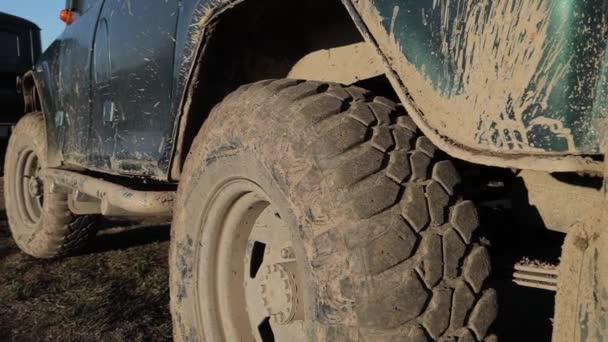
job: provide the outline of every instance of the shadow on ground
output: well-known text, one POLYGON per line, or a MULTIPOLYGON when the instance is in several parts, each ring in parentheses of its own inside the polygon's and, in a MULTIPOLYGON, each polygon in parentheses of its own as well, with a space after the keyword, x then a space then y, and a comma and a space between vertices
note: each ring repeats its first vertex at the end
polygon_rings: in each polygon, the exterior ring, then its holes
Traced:
POLYGON ((169 241, 170 237, 170 228, 168 223, 149 222, 137 224, 129 226, 129 222, 122 221, 114 222, 110 221, 102 224, 105 226, 99 232, 95 242, 88 250, 83 251, 83 254, 89 253, 99 253, 122 250, 155 243, 160 243, 169 241), (121 225, 117 229, 116 224, 121 225))

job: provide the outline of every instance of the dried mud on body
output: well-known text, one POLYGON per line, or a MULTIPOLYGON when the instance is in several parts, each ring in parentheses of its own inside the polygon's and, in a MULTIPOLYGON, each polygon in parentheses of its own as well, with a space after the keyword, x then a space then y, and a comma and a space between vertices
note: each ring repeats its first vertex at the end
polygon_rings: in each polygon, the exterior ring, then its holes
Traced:
POLYGON ((37 260, 20 252, 10 237, 4 213, 4 203, 1 203, 0 222, 0 341, 170 341, 172 335, 169 308, 168 269, 167 261, 169 238, 169 226, 163 222, 151 222, 137 223, 110 221, 103 222, 98 238, 90 248, 77 255, 57 260, 37 260))

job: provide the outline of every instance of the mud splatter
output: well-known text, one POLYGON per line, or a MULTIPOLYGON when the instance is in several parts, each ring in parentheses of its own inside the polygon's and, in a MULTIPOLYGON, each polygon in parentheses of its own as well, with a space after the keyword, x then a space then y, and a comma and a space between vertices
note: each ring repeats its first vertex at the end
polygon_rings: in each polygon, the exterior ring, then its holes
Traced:
MULTIPOLYGON (((569 129, 557 124, 548 111, 548 100, 557 83, 569 70, 569 60, 560 60, 565 44, 558 34, 564 24, 549 23, 551 17, 558 8, 556 3, 539 0, 523 1, 500 0, 492 1, 446 0, 433 0, 431 7, 422 11, 424 27, 428 27, 432 38, 440 44, 436 53, 438 65, 418 65, 404 56, 403 44, 413 43, 402 36, 403 20, 411 20, 405 14, 387 18, 381 15, 375 1, 358 1, 355 6, 390 67, 400 79, 406 82, 405 94, 400 95, 413 110, 412 118, 435 143, 455 152, 463 152, 457 145, 489 152, 497 151, 515 154, 535 152, 542 153, 544 149, 531 143, 532 128, 548 130, 571 152, 575 151, 574 140, 569 129), (430 68, 438 68, 443 77, 436 81, 430 78, 430 68), (390 33, 389 19, 395 31, 390 33), (450 139, 450 147, 441 141, 450 139), (540 118, 531 124, 532 118, 540 118)), ((476 162, 485 163, 482 159, 475 155, 476 162)))
POLYGON ((192 72, 192 68, 195 57, 199 49, 204 30, 216 16, 233 7, 242 2, 244 0, 211 0, 195 11, 192 22, 190 26, 189 40, 186 43, 185 51, 190 51, 190 53, 184 57, 180 70, 180 74, 185 77, 189 76, 192 72))
POLYGON ((399 13, 399 6, 395 6, 393 9, 393 15, 392 13, 391 23, 389 31, 392 35, 393 34, 397 17, 399 13))
POLYGON ((569 130, 549 118, 539 118, 533 125, 525 124, 524 116, 537 117, 548 107, 547 100, 556 83, 567 71, 567 62, 554 69, 563 46, 563 41, 553 41, 549 36, 549 19, 557 3, 540 0, 479 2, 463 1, 445 0, 434 0, 433 9, 441 14, 439 34, 441 42, 441 51, 444 61, 444 72, 451 74, 447 79, 454 79, 453 83, 444 88, 444 94, 470 106, 468 112, 479 113, 476 139, 479 143, 495 145, 500 148, 517 149, 534 147, 527 138, 532 126, 546 125, 551 131, 566 139, 568 150, 575 150, 574 141, 569 130))

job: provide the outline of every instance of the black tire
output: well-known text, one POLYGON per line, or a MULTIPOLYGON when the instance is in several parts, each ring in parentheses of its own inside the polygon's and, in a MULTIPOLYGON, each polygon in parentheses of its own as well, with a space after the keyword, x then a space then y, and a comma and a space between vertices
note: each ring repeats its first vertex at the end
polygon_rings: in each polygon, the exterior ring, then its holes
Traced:
POLYGON ((97 231, 97 216, 75 216, 69 211, 67 202, 68 194, 64 190, 57 188, 51 192, 49 187, 37 175, 29 174, 24 163, 30 165, 37 169, 41 169, 46 166, 47 144, 46 139, 45 124, 41 113, 29 113, 22 118, 16 126, 9 140, 5 159, 4 190, 6 213, 13 238, 22 251, 37 258, 51 258, 65 255, 81 249, 94 237, 97 231), (42 199, 36 204, 34 194, 25 189, 26 180, 31 180, 36 178, 42 199))
POLYGON ((361 88, 291 80, 261 81, 241 87, 214 109, 195 141, 187 160, 178 193, 174 221, 170 263, 173 319, 176 340, 210 340, 196 321, 196 302, 214 299, 196 297, 194 273, 206 270, 193 270, 198 246, 197 221, 203 206, 198 192, 207 191, 214 181, 212 174, 221 172, 252 178, 267 192, 282 201, 289 214, 293 239, 302 242, 311 310, 308 319, 310 340, 327 341, 494 341, 496 337, 489 332, 497 312, 496 293, 485 285, 490 272, 489 252, 478 236, 479 223, 474 203, 459 198, 459 175, 450 161, 420 132, 401 106, 361 88))

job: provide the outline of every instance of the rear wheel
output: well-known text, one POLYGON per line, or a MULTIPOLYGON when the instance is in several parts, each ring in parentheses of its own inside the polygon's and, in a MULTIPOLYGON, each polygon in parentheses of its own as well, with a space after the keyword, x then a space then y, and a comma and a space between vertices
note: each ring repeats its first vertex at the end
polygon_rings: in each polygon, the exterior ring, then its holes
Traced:
POLYGON ((233 341, 312 340, 361 341, 478 341, 495 339, 488 333, 496 314, 495 292, 484 284, 490 272, 489 253, 477 236, 478 220, 474 204, 459 197, 459 177, 453 165, 416 128, 401 106, 360 88, 290 80, 263 81, 240 88, 215 108, 195 141, 184 169, 175 211, 170 264, 174 327, 176 340, 233 341))
POLYGON ((84 247, 96 233, 96 216, 78 216, 72 215, 68 208, 67 200, 68 193, 60 189, 51 190, 40 175, 40 170, 46 166, 46 134, 42 113, 31 113, 24 116, 16 126, 10 138, 5 158, 4 191, 6 211, 12 236, 17 244, 25 253, 38 258, 49 258, 68 254, 84 247))

